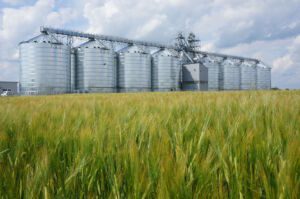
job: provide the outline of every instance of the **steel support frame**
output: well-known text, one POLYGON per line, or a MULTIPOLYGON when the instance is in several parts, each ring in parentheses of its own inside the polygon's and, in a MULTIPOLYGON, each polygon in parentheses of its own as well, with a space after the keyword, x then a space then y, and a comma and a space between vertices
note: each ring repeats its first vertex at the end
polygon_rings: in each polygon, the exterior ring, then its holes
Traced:
MULTIPOLYGON (((104 35, 96 34, 92 34, 75 31, 45 27, 41 27, 40 29, 41 33, 48 34, 53 34, 64 35, 70 37, 76 37, 92 39, 101 40, 120 43, 134 44, 139 45, 153 47, 161 48, 172 49, 179 51, 183 50, 171 45, 166 45, 155 42, 132 40, 125 38, 113 36, 104 35)), ((189 52, 191 52, 205 56, 222 57, 226 59, 228 58, 231 59, 235 59, 243 61, 252 61, 258 64, 258 63, 262 63, 260 60, 238 56, 229 55, 216 53, 212 53, 203 51, 189 50, 189 52)), ((187 58, 191 61, 194 61, 189 57, 187 58)), ((187 53, 188 52, 183 53, 186 55, 187 53)))

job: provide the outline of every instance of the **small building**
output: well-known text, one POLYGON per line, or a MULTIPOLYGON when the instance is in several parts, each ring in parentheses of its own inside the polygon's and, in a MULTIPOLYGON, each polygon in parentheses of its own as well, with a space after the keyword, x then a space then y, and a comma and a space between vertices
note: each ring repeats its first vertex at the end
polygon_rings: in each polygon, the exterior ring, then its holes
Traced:
POLYGON ((191 90, 206 91, 208 90, 208 68, 203 65, 199 63, 194 63, 196 64, 189 64, 183 65, 182 72, 183 72, 182 77, 183 80, 182 85, 182 89, 185 91, 191 90))
POLYGON ((5 91, 9 91, 13 93, 14 94, 18 94, 18 82, 2 81, 0 81, 0 94, 5 91))

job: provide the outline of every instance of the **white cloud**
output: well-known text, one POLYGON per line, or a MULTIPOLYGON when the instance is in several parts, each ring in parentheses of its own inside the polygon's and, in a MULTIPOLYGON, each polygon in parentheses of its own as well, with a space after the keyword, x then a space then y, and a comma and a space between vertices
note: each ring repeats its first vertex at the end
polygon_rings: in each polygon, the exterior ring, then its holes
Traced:
POLYGON ((0 33, 0 38, 4 40, 8 40, 12 38, 16 38, 21 35, 30 31, 33 32, 32 28, 38 24, 43 21, 45 14, 49 13, 53 7, 54 5, 54 1, 52 0, 38 0, 34 6, 28 6, 17 9, 18 8, 6 8, 2 9, 3 13, 2 19, 3 21, 0 33))
MULTIPOLYGON (((183 31, 187 33, 191 31, 195 32, 203 42, 202 49, 206 51, 216 51, 222 53, 258 58, 273 66, 273 81, 275 86, 290 87, 300 86, 300 80, 296 80, 298 72, 291 73, 299 63, 299 55, 300 31, 300 0, 292 0, 288 1, 280 0, 249 0, 245 1, 235 0, 146 0, 77 0, 73 1, 47 0, 37 0, 35 4, 16 8, 0 8, 0 62, 17 59, 17 42, 27 39, 38 33, 40 24, 66 28, 77 29, 87 32, 121 36, 136 39, 150 40, 168 43, 174 39, 179 31, 183 31)), ((16 0, 3 0, 12 5, 22 1, 16 0)), ((0 80, 4 76, 0 72, 0 80)), ((15 63, 8 67, 14 67, 15 63)))
POLYGON ((8 75, 12 75, 10 77, 15 80, 18 76, 18 43, 22 41, 39 34, 39 28, 43 25, 62 26, 76 16, 75 12, 73 10, 66 8, 59 9, 58 11, 52 11, 55 7, 55 0, 39 0, 33 5, 29 6, 25 6, 18 8, 3 8, 0 26, 0 70, 5 72, 0 72, 0 79, 6 79, 8 75), (9 70, 14 71, 14 73, 8 72, 6 71, 9 70), (4 69, 2 68, 7 67, 4 69))
POLYGON ((263 60, 268 64, 272 64, 273 60, 283 55, 288 51, 288 47, 292 44, 294 39, 292 38, 286 38, 288 39, 269 40, 261 41, 257 41, 249 43, 244 43, 236 45, 232 47, 226 48, 218 48, 217 51, 222 52, 227 54, 240 55, 238 56, 250 57, 263 60))
POLYGON ((119 12, 119 10, 116 4, 110 1, 108 3, 107 1, 104 5, 102 10, 100 11, 103 11, 105 18, 109 19, 113 17, 115 14, 119 12))
POLYGON ((156 29, 159 28, 160 25, 163 24, 167 17, 164 15, 156 15, 148 21, 142 26, 138 28, 134 37, 136 38, 140 38, 144 37, 152 32, 156 29))
POLYGON ((1 72, 0 73, 0 81, 17 81, 19 80, 18 76, 19 72, 19 63, 16 61, 0 61, 0 68, 1 72))
POLYGON ((179 6, 185 3, 185 1, 183 0, 155 0, 155 3, 160 4, 165 4, 171 6, 169 5, 174 6, 179 6))
POLYGON ((254 0, 245 1, 227 0, 216 0, 212 5, 195 24, 193 27, 195 31, 200 33, 205 40, 213 40, 218 47, 231 47, 243 43, 251 43, 260 40, 262 41, 267 40, 275 40, 288 38, 297 35, 300 30, 300 24, 296 21, 299 21, 300 15, 299 9, 300 5, 300 1, 296 0, 287 2, 280 0, 266 0, 262 1, 254 0), (288 28, 281 28, 289 24, 293 24, 288 28))
POLYGON ((47 25, 52 26, 58 27, 63 25, 67 23, 73 19, 77 17, 78 17, 78 13, 70 8, 63 8, 58 11, 55 11, 48 14, 46 18, 46 23, 47 25))
POLYGON ((180 8, 184 1, 180 0, 164 0, 148 1, 126 0, 108 0, 100 2, 96 1, 91 1, 87 2, 84 8, 84 16, 88 21, 89 26, 88 31, 95 33, 109 34, 123 36, 131 38, 158 40, 161 41, 169 39, 174 34, 174 23, 178 22, 178 26, 175 26, 179 31, 182 23, 182 18, 177 21, 174 11, 180 8), (170 7, 175 10, 171 11, 170 7))
POLYGON ((216 52, 216 48, 214 44, 212 43, 204 43, 206 44, 202 44, 201 49, 202 50, 208 52, 216 52))
POLYGON ((274 59, 273 66, 273 72, 284 72, 292 67, 294 63, 290 55, 286 55, 284 56, 279 58, 275 60, 274 59))
POLYGON ((300 88, 300 56, 299 58, 300 50, 300 33, 286 48, 288 49, 285 55, 282 56, 278 58, 273 61, 273 80, 274 78, 277 83, 278 88, 279 87, 292 88, 300 88))
POLYGON ((18 5, 23 3, 25 1, 23 0, 1 0, 5 3, 11 5, 18 5))
POLYGON ((95 1, 87 2, 84 8, 84 17, 86 17, 89 21, 89 31, 93 33, 102 32, 102 31, 104 24, 108 24, 112 21, 112 17, 116 15, 119 11, 119 9, 117 5, 114 1, 109 1, 99 5, 99 2, 95 1))

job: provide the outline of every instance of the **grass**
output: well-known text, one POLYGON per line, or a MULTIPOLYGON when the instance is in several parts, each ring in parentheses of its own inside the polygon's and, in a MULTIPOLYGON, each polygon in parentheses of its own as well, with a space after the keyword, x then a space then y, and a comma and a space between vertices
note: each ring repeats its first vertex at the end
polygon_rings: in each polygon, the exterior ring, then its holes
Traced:
POLYGON ((154 93, 122 94, 72 95, 29 97, 9 97, 0 99, 0 198, 296 198, 300 196, 300 91, 269 91, 260 92, 154 93))

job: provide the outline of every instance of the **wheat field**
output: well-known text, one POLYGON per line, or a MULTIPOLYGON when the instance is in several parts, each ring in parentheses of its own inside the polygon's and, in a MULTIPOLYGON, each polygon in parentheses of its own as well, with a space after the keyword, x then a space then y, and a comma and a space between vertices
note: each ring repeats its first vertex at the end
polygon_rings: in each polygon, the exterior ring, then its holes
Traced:
POLYGON ((252 92, 203 92, 112 94, 95 94, 0 98, 0 198, 299 198, 300 194, 300 91, 254 91, 252 92))

